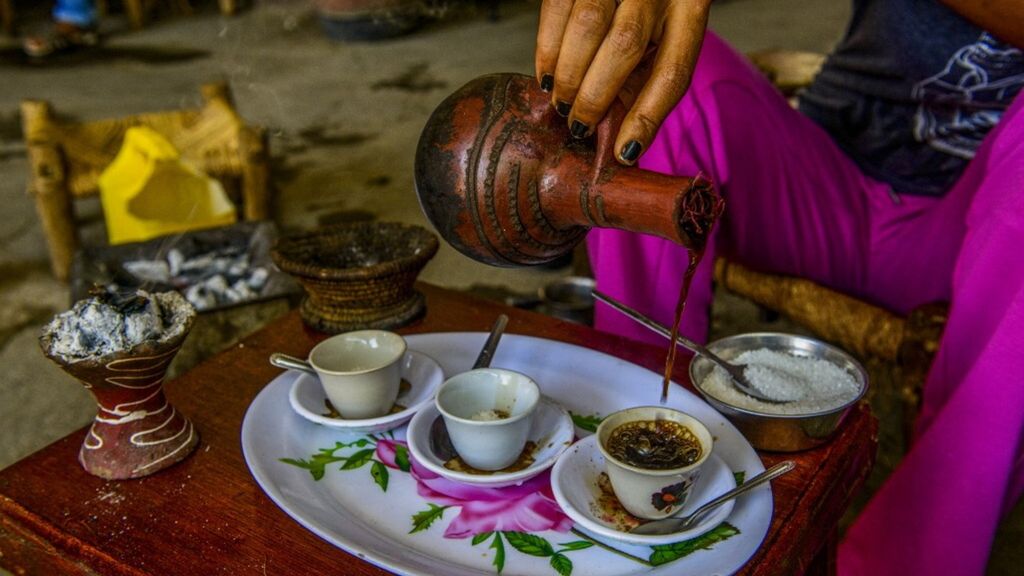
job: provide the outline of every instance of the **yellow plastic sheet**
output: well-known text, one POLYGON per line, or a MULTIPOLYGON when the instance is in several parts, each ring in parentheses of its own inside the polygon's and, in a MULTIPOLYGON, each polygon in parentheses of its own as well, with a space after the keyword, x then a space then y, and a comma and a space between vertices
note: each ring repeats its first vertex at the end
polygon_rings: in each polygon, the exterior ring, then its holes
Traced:
POLYGON ((134 127, 127 130, 121 150, 99 178, 99 188, 110 244, 116 244, 146 240, 154 237, 191 230, 233 224, 237 218, 236 211, 220 184, 181 159, 179 153, 169 141, 157 132, 147 127, 134 127))

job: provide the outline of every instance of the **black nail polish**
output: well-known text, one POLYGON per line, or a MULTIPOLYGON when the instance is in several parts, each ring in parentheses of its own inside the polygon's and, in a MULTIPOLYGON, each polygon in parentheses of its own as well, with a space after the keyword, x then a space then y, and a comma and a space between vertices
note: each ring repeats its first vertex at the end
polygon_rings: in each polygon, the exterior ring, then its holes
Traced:
POLYGON ((571 110, 571 106, 569 103, 562 101, 558 101, 556 104, 556 110, 558 114, 564 117, 568 117, 571 110))
POLYGON ((540 86, 541 90, 545 92, 552 92, 554 80, 552 74, 544 74, 541 79, 540 86))
POLYGON ((584 138, 589 131, 589 127, 585 124, 577 120, 573 120, 570 129, 572 136, 576 138, 584 138))
POLYGON ((620 153, 620 159, 626 162, 634 162, 639 156, 643 146, 636 140, 631 140, 623 147, 620 153))

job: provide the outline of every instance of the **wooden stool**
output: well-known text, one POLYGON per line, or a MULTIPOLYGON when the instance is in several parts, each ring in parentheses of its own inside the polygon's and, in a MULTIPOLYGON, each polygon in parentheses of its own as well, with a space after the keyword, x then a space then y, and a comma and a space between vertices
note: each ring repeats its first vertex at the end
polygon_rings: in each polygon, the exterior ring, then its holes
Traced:
POLYGON ((266 131, 261 127, 246 125, 235 109, 227 83, 203 85, 201 90, 204 101, 202 108, 139 115, 84 123, 69 122, 57 118, 48 102, 29 100, 21 104, 23 130, 31 168, 29 191, 34 198, 49 249, 52 271, 59 280, 66 280, 78 242, 72 204, 73 199, 98 194, 98 177, 120 150, 125 131, 132 126, 148 126, 165 136, 186 159, 211 176, 224 181, 230 191, 233 182, 240 182, 242 206, 245 220, 267 219, 269 212, 269 157, 266 131))

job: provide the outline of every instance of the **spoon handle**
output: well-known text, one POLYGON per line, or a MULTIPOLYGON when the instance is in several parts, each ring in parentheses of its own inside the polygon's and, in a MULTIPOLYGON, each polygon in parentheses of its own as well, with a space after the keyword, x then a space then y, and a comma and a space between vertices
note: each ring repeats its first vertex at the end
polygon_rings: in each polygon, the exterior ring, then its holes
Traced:
MULTIPOLYGON (((729 375, 738 389, 749 396, 770 403, 779 403, 779 401, 766 396, 752 387, 746 378, 743 369, 724 360, 704 346, 681 335, 676 335, 676 343, 708 359, 726 371, 729 375)), ((606 304, 647 328, 668 339, 672 337, 670 330, 666 327, 625 304, 597 290, 592 291, 594 298, 606 304)))
POLYGON ((793 461, 787 460, 775 465, 733 489, 710 501, 700 507, 688 516, 681 526, 681 531, 697 524, 709 512, 718 506, 747 492, 792 470, 796 466, 793 461))
POLYGON ((269 360, 271 364, 277 367, 285 369, 293 369, 313 374, 317 374, 310 364, 305 360, 281 353, 272 353, 269 360))
POLYGON ((490 366, 495 351, 509 321, 509 317, 502 313, 496 320, 485 343, 478 356, 472 369, 485 368, 490 366))

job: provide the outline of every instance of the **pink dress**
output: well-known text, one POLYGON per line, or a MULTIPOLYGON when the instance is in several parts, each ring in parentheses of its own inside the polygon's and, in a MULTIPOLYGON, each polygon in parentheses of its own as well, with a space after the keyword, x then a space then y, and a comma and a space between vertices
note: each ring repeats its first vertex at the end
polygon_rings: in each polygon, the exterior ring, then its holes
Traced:
MULTIPOLYGON (((996 526, 1024 491, 1024 461, 1020 448, 1024 430, 1024 161, 1024 99, 1018 98, 987 138, 957 184, 942 198, 894 195, 887 184, 866 177, 821 128, 795 110, 749 63, 709 32, 689 92, 664 123, 655 142, 639 162, 644 169, 682 175, 705 174, 713 180, 728 203, 691 288, 682 329, 691 338, 706 340, 714 256, 721 253, 758 270, 802 276, 902 313, 929 302, 951 301, 951 316, 924 391, 924 403, 913 448, 847 533, 839 554, 841 575, 983 574, 996 526)), ((613 230, 594 230, 587 240, 599 288, 668 325, 687 263, 686 250, 665 240, 613 230)), ((662 345, 662 341, 602 305, 596 308, 597 328, 662 345)))

